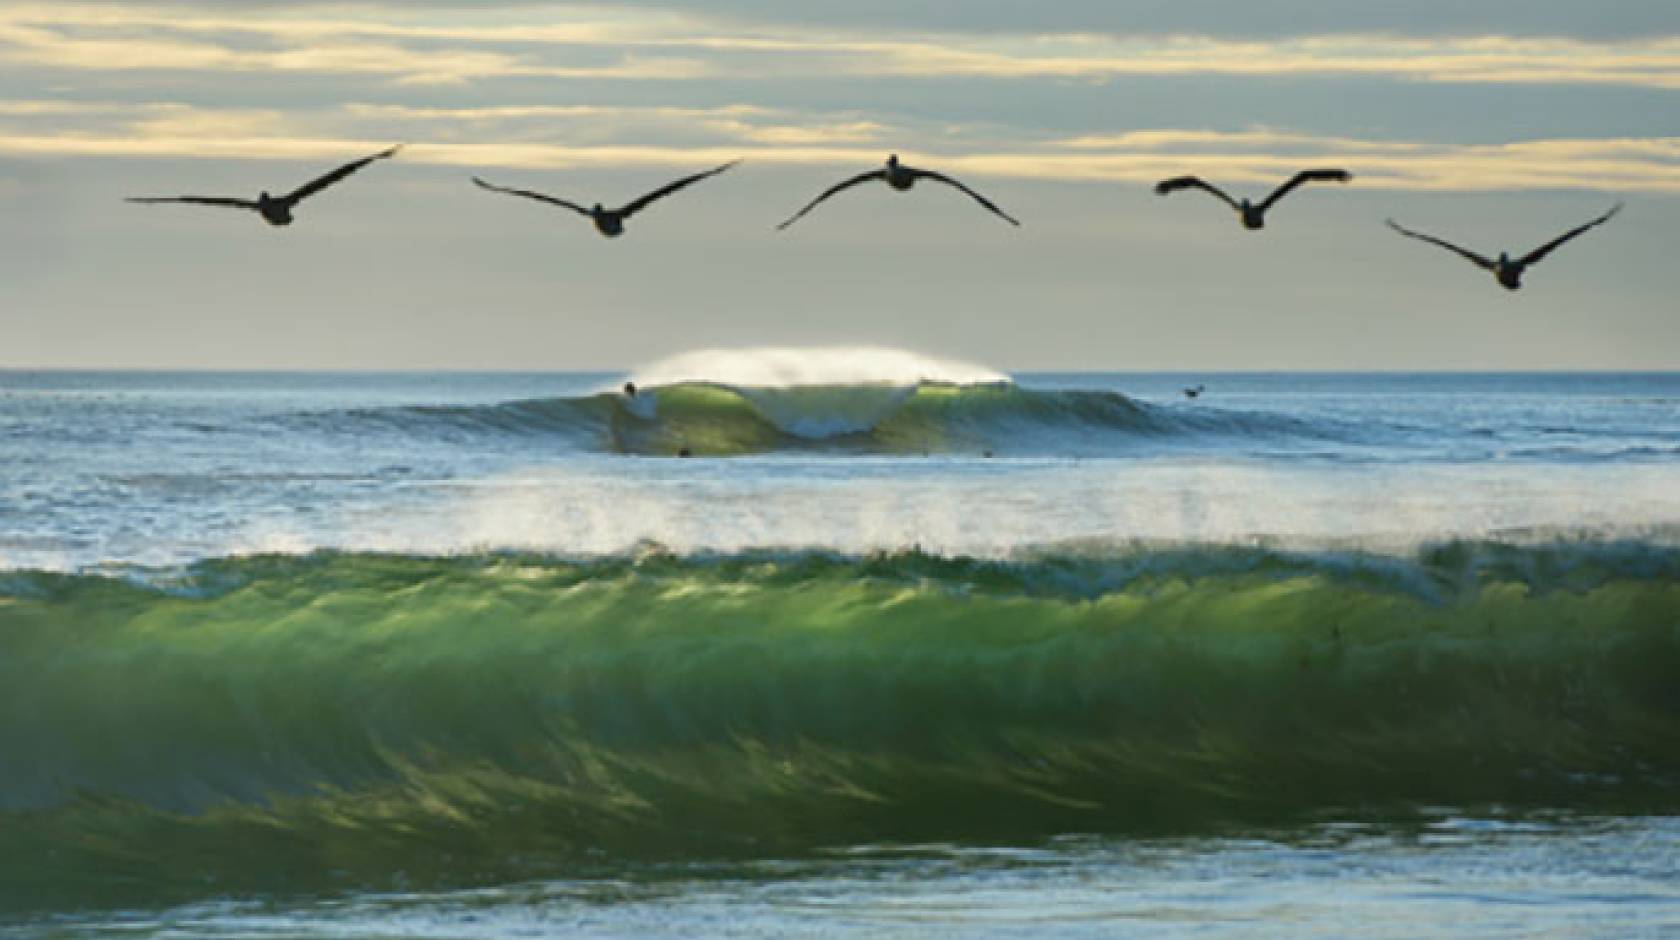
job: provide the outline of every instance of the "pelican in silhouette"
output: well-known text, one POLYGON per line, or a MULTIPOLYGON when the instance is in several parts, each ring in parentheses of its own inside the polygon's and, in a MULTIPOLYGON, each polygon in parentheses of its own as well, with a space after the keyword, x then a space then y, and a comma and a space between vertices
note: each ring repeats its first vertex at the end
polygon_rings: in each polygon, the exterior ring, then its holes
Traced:
POLYGON ((167 203, 183 203, 245 209, 255 211, 272 226, 287 226, 293 222, 292 210, 298 203, 355 173, 370 163, 391 157, 399 151, 402 145, 397 145, 375 154, 346 164, 302 186, 288 194, 276 197, 263 190, 256 200, 223 197, 182 196, 178 197, 130 197, 127 202, 148 204, 167 203))
POLYGON ((878 180, 885 183, 893 189, 902 192, 910 190, 918 180, 929 179, 946 184, 964 192, 985 208, 1015 226, 1020 226, 1019 222, 986 198, 955 179, 938 172, 910 167, 900 162, 897 154, 891 154, 883 168, 863 173, 834 185, 814 199, 790 218, 779 225, 777 230, 784 230, 831 196, 862 183, 878 180))
POLYGON ((532 191, 496 186, 475 176, 473 182, 485 190, 524 197, 562 207, 590 218, 601 235, 614 239, 623 233, 625 221, 657 200, 697 182, 726 171, 741 161, 735 160, 709 170, 679 179, 651 192, 617 209, 608 209, 598 202, 589 208, 552 196, 532 191))
POLYGON ((1522 277, 1528 267, 1540 261, 1561 245, 1595 227, 1608 221, 1620 211, 1624 204, 1618 203, 1601 216, 1574 228, 1520 258, 1513 259, 1504 251, 1495 259, 1491 259, 1432 236, 1404 228, 1391 219, 1387 220, 1389 227, 1406 236, 1439 246, 1455 253, 1483 269, 1492 272, 1499 284, 1511 291, 1520 290, 1522 277))
POLYGON ((1294 177, 1273 191, 1264 201, 1255 206, 1247 197, 1238 202, 1220 189, 1194 176, 1182 176, 1161 181, 1154 187, 1156 194, 1165 195, 1187 188, 1200 189, 1218 198, 1237 212, 1244 227, 1249 230, 1259 230, 1264 228, 1265 213, 1296 188, 1308 182, 1322 181, 1349 182, 1353 176, 1343 169, 1310 169, 1297 173, 1294 177))
POLYGON ((1187 399, 1197 399, 1205 390, 1205 385, 1199 384, 1192 387, 1187 387, 1183 389, 1183 393, 1187 399))

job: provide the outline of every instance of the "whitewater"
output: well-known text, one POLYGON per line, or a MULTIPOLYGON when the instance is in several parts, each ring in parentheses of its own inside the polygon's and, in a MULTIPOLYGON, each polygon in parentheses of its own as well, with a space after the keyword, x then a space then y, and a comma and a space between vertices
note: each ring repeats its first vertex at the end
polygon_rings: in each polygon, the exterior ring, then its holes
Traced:
POLYGON ((972 935, 1190 933, 1216 922, 1274 936, 1403 936, 1424 933, 1660 935, 1680 921, 1680 383, 1676 374, 1028 374, 886 348, 701 350, 617 374, 0 373, 0 936, 972 935))

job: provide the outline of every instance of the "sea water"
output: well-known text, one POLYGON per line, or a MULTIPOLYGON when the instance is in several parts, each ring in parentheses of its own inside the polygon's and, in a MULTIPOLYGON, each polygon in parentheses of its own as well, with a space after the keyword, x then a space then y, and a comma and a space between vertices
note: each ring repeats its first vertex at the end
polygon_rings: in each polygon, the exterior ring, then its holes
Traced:
POLYGON ((1659 936, 1680 926, 1680 374, 1007 374, 893 351, 778 351, 689 355, 624 374, 0 373, 0 932, 24 936, 478 937, 572 935, 1317 935, 1659 936))

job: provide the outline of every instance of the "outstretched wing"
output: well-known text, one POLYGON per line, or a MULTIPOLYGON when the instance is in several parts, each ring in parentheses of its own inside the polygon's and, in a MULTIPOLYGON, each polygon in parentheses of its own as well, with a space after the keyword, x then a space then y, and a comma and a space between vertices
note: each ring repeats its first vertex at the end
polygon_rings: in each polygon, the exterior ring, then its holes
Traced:
POLYGON ((623 217, 627 218, 659 199, 691 184, 723 172, 738 164, 741 160, 735 160, 712 169, 679 179, 645 195, 624 206, 619 212, 623 217))
POLYGON ((916 169, 912 171, 918 178, 929 178, 947 184, 960 190, 968 195, 984 207, 1019 228, 1020 223, 993 203, 970 188, 958 181, 943 174, 933 171, 916 169))
POLYGON ((1624 204, 1618 203, 1603 215, 1595 219, 1570 230, 1557 238, 1534 250, 1522 258, 1520 263, 1526 265, 1538 262, 1559 246, 1593 228, 1606 222, 1616 215, 1622 208, 1624 204))
POLYGON ((1295 189, 1307 182, 1320 181, 1349 182, 1353 176, 1343 169, 1312 169, 1299 172, 1291 179, 1273 191, 1259 207, 1264 212, 1295 189))
POLYGON ((519 196, 566 208, 586 216, 592 215, 588 210, 578 205, 559 198, 532 191, 498 186, 487 182, 474 175, 473 180, 475 184, 484 189, 495 192, 519 196))
POLYGON ((874 180, 886 180, 886 173, 885 169, 877 169, 854 177, 837 184, 822 193, 794 215, 779 225, 777 230, 783 230, 807 214, 817 205, 835 194, 862 183, 874 180))
POLYGON ((1494 261, 1474 252, 1470 251, 1429 235, 1409 230, 1390 219, 1386 221, 1390 227, 1404 235, 1447 249, 1461 256, 1484 269, 1493 270, 1496 266, 1494 261))
POLYGON ((402 145, 397 145, 381 152, 344 165, 302 186, 284 197, 284 201, 294 204, 344 179, 374 161, 389 158, 398 152, 402 145))
POLYGON ((180 196, 182 197, 131 197, 125 200, 132 203, 150 204, 169 203, 184 203, 255 210, 259 208, 258 203, 254 201, 234 198, 214 197, 180 196))
POLYGON ((1234 210, 1239 208, 1236 202, 1223 191, 1195 176, 1183 176, 1160 181, 1154 188, 1157 195, 1166 195, 1179 190, 1189 188, 1199 189, 1209 193, 1224 202, 1234 210))

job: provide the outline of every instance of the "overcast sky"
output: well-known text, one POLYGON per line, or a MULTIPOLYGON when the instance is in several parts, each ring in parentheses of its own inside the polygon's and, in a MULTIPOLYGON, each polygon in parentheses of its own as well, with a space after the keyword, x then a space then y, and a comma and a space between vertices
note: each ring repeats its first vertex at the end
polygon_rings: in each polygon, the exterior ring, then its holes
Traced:
POLYGON ((1680 369, 1680 5, 1671 0, 1377 3, 1199 0, 644 1, 612 4, 24 3, 0 4, 0 367, 614 369, 705 346, 891 344, 1011 369, 1680 369), (405 151, 303 204, 289 229, 225 208, 125 205, 123 196, 284 192, 337 164, 401 141, 405 151), (653 206, 612 242, 564 210, 474 189, 469 176, 615 206, 674 177, 742 156, 744 165, 653 206), (1386 230, 1387 216, 1486 252, 1523 252, 1625 199, 1623 215, 1547 259, 1514 295, 1457 257, 1386 230), (1355 182, 1304 189, 1279 206, 1264 233, 1243 232, 1228 210, 1198 192, 1156 197, 1152 181, 1193 172, 1257 197, 1299 166, 1347 166, 1355 182), (781 234, 773 226, 831 183, 877 165, 889 152, 960 177, 1024 222, 1015 230, 945 187, 853 189, 781 234))

